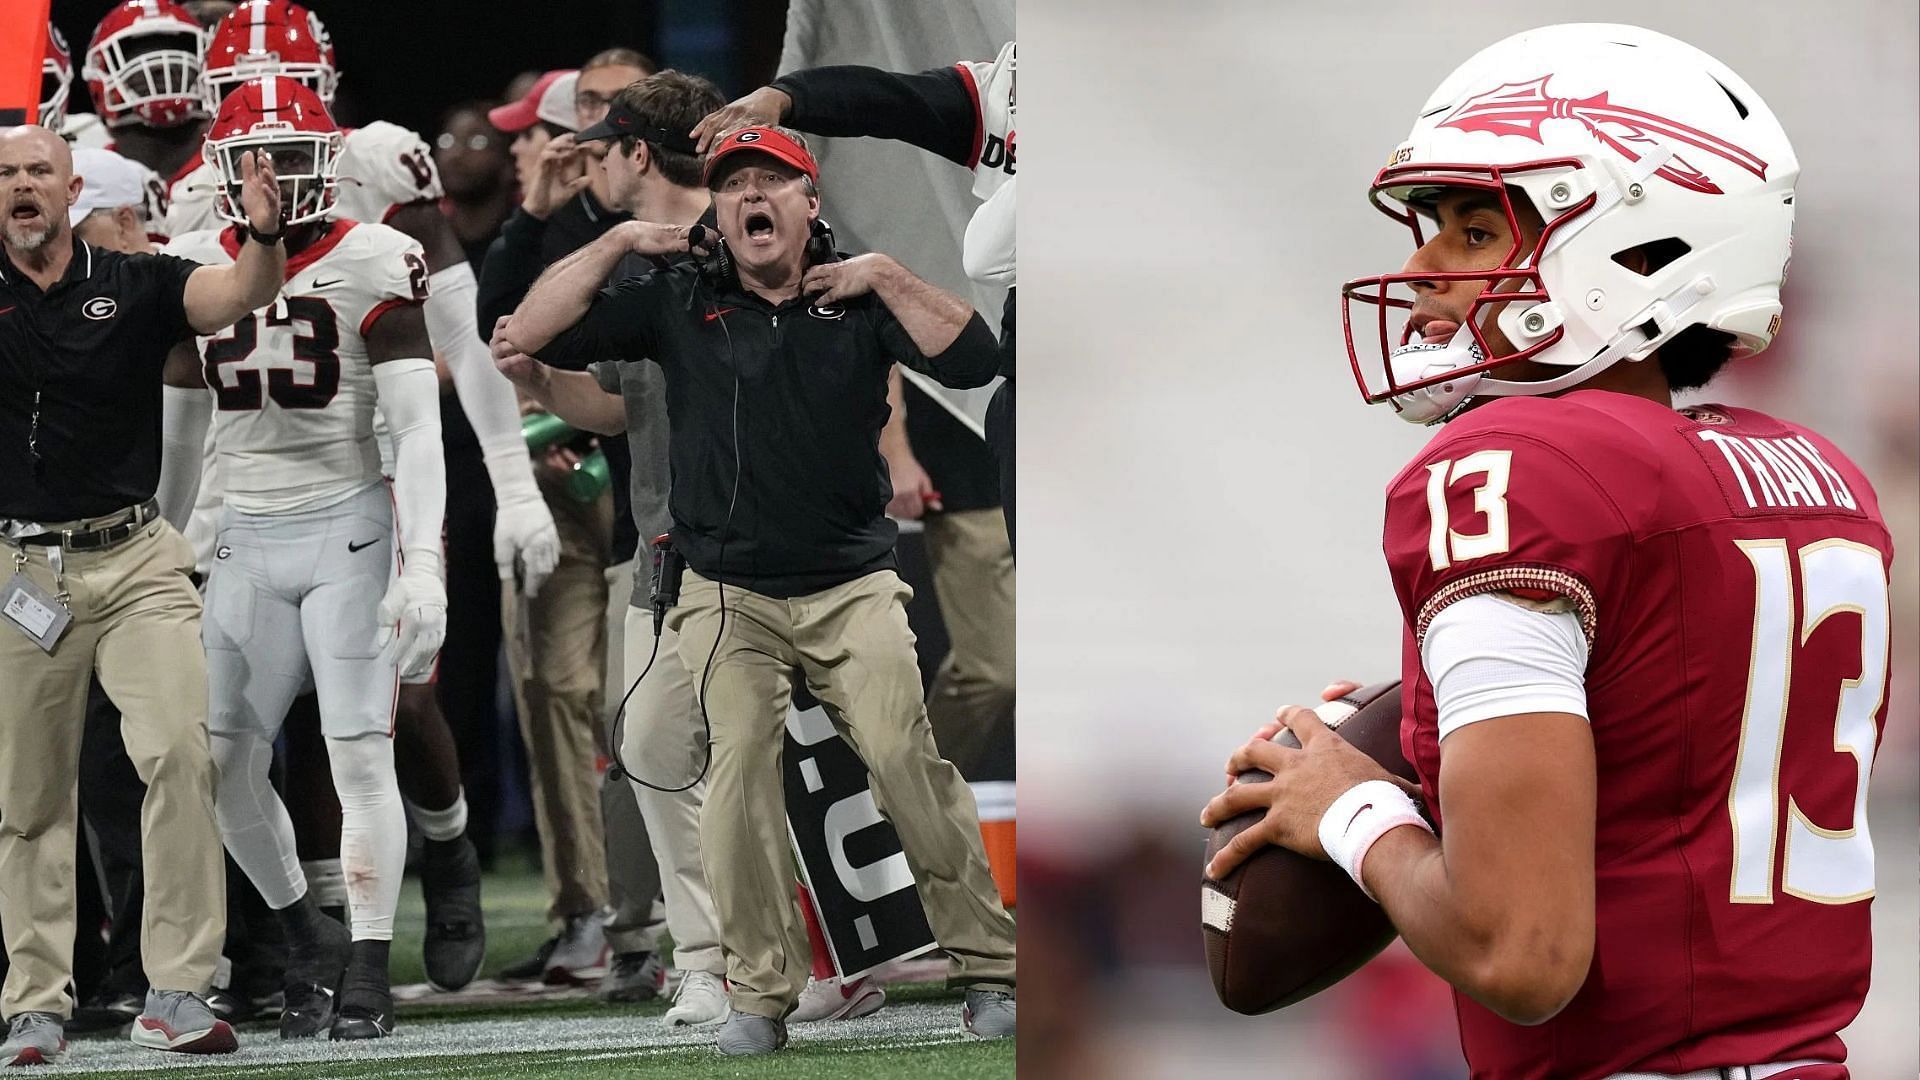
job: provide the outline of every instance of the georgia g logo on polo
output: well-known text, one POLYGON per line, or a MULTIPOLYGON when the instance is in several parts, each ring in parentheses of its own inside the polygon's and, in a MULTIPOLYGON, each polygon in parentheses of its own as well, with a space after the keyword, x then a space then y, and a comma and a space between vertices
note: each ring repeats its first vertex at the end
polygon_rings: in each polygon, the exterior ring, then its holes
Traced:
POLYGON ((115 300, 109 297, 102 296, 89 299, 81 308, 82 314, 90 320, 102 321, 112 317, 117 312, 117 304, 115 300))

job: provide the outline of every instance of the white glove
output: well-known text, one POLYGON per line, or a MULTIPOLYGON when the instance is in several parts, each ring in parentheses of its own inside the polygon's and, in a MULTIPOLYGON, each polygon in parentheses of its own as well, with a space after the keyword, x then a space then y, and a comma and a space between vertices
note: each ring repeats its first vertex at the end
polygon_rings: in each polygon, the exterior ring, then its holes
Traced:
POLYGON ((495 560, 502 581, 514 580, 517 560, 520 573, 520 590, 526 597, 534 596, 555 567, 560 556, 560 542, 553 517, 537 488, 529 484, 525 490, 514 490, 503 496, 496 487, 497 504, 493 538, 495 560))
POLYGON ((376 640, 383 659, 396 660, 402 677, 417 677, 430 669, 446 636, 447 604, 445 589, 438 572, 437 561, 409 556, 406 566, 390 585, 378 608, 378 628, 376 640))

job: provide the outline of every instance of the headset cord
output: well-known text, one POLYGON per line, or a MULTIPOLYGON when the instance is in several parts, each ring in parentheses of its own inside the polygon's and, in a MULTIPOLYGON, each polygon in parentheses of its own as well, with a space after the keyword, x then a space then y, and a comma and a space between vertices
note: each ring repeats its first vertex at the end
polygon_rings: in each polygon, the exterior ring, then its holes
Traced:
MULTIPOLYGON (((688 790, 703 781, 711 763, 711 723, 706 704, 706 691, 719 645, 724 638, 727 616, 723 581, 715 580, 719 598, 720 622, 714 643, 704 664, 697 695, 703 726, 703 761, 698 774, 686 784, 676 787, 666 787, 646 781, 625 764, 621 754, 626 704, 651 669, 658 655, 664 609, 654 611, 655 638, 652 652, 642 672, 623 695, 612 726, 612 742, 609 757, 620 772, 637 784, 662 793, 676 793, 688 790)), ((717 564, 724 570, 724 556, 740 489, 741 471, 738 414, 740 395, 740 380, 730 333, 723 319, 718 319, 727 342, 729 366, 734 375, 731 409, 731 436, 735 467, 728 511, 721 535, 717 564)))

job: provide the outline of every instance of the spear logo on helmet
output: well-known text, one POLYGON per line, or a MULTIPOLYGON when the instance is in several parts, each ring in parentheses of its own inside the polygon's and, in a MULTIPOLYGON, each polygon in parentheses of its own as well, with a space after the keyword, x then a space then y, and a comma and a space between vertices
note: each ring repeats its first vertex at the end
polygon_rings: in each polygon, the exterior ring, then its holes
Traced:
MULTIPOLYGON (((1660 148, 1659 139, 1669 139, 1698 148, 1722 158, 1765 180, 1767 163, 1751 153, 1717 136, 1648 112, 1611 103, 1606 90, 1586 98, 1556 97, 1547 91, 1551 74, 1523 83, 1509 83, 1467 100, 1436 126, 1527 137, 1544 144, 1540 124, 1549 119, 1573 119, 1585 125, 1594 137, 1631 161, 1639 161, 1644 152, 1660 148)), ((1721 187, 1675 153, 1655 174, 1680 186, 1704 194, 1723 194, 1721 187)))

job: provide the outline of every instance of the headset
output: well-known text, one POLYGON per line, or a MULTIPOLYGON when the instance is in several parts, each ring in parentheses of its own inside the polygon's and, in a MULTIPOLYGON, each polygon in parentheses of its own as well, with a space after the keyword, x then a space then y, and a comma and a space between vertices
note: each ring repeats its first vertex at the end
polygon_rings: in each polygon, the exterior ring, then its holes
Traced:
MULTIPOLYGON (((669 794, 688 790, 703 781, 711 763, 711 725, 705 698, 719 644, 724 640, 727 618, 724 582, 714 581, 719 593, 720 620, 715 640, 703 667, 697 697, 703 724, 705 757, 695 778, 675 788, 648 782, 627 766, 621 755, 626 704, 656 661, 666 612, 678 604, 681 575, 685 567, 684 555, 671 546, 669 533, 654 539, 651 606, 654 624, 654 644, 647 663, 620 700, 610 732, 609 762, 614 770, 644 787, 669 794)), ((713 252, 698 261, 698 277, 708 286, 707 303, 711 310, 719 309, 709 290, 719 287, 739 287, 737 269, 722 237, 715 231, 696 223, 689 232, 690 246, 701 246, 709 230, 713 233, 713 252)), ((728 366, 734 377, 731 417, 734 476, 717 561, 724 565, 725 548, 740 490, 741 468, 738 415, 741 384, 730 332, 724 319, 715 319, 726 338, 728 366)), ((829 223, 817 217, 810 224, 810 235, 805 247, 803 268, 840 260, 829 223)), ((690 290, 687 307, 689 312, 701 289, 690 290)))
MULTIPOLYGON (((699 273, 705 281, 714 286, 734 286, 738 284, 737 268, 723 238, 715 230, 712 253, 699 261, 699 273)), ((810 235, 805 247, 805 266, 811 266, 840 260, 831 227, 824 219, 815 217, 810 225, 810 235)))

